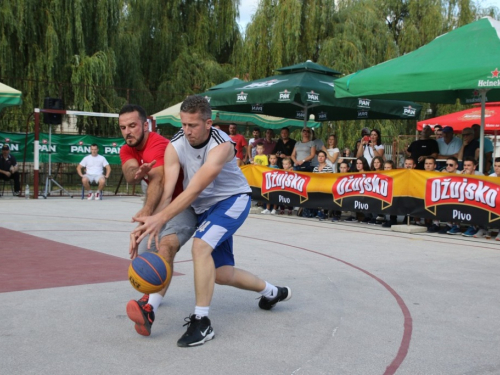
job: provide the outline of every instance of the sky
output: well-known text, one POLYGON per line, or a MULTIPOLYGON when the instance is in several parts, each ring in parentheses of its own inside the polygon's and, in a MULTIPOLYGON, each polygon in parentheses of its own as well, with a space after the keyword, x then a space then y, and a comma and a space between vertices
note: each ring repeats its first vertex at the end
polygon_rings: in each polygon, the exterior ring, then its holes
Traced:
MULTIPOLYGON (((242 32, 244 32, 247 24, 251 21, 251 17, 256 11, 260 0, 241 0, 239 9, 240 11, 240 15, 239 24, 242 32)), ((495 6, 500 9, 500 0, 477 0, 476 2, 482 5, 482 7, 495 6)))

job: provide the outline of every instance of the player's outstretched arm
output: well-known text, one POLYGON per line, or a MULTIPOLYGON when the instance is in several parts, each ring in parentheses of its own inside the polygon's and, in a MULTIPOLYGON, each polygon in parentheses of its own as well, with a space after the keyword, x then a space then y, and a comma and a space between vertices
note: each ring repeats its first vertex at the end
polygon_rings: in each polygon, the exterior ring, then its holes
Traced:
POLYGON ((140 232, 139 242, 150 233, 150 242, 153 237, 157 237, 160 230, 163 225, 185 209, 191 205, 191 204, 210 183, 213 182, 224 166, 228 162, 234 158, 234 145, 230 142, 225 142, 212 149, 208 154, 206 161, 193 177, 184 191, 172 202, 164 209, 156 215, 145 218, 137 218, 137 222, 141 222, 144 224, 137 227, 133 232, 140 232))

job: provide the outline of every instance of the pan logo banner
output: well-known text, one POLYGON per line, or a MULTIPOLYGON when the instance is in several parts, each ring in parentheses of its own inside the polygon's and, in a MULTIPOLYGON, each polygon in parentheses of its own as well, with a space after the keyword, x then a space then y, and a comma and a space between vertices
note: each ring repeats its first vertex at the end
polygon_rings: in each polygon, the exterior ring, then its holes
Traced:
POLYGON ((241 92, 237 94, 236 102, 239 103, 246 103, 247 101, 248 93, 241 91, 241 92))
POLYGON ((408 107, 403 107, 403 114, 404 116, 415 117, 416 115, 416 108, 410 107, 412 106, 406 106, 408 107))
POLYGON ((247 165, 242 170, 252 189, 252 198, 258 200, 267 199, 269 203, 347 211, 358 211, 389 215, 412 215, 423 218, 490 226, 500 227, 500 178, 481 176, 470 176, 415 170, 399 169, 383 172, 321 174, 273 169, 261 166, 247 165))
POLYGON ((314 92, 315 91, 309 91, 311 92, 307 92, 307 101, 309 102, 318 103, 320 102, 319 98, 319 94, 314 92))
POLYGON ((369 99, 358 98, 358 108, 361 108, 370 109, 371 100, 369 99))
POLYGON ((279 93, 279 101, 290 101, 290 98, 291 92, 285 89, 284 91, 280 92, 279 93))

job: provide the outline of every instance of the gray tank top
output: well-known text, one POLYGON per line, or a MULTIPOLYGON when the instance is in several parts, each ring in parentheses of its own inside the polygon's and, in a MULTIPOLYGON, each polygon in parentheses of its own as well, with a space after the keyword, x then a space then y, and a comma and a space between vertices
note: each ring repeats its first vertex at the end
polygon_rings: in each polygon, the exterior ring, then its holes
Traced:
MULTIPOLYGON (((237 165, 236 157, 233 157, 233 159, 225 165, 217 177, 205 189, 191 205, 197 214, 201 214, 217 203, 231 196, 244 193, 251 193, 251 189, 241 170, 237 165)), ((194 175, 206 161, 209 152, 215 147, 223 143, 228 142, 235 144, 226 133, 215 128, 212 128, 208 142, 202 148, 195 148, 191 146, 184 135, 183 130, 175 134, 171 141, 172 146, 175 148, 182 168, 184 173, 183 187, 186 188, 194 175)))

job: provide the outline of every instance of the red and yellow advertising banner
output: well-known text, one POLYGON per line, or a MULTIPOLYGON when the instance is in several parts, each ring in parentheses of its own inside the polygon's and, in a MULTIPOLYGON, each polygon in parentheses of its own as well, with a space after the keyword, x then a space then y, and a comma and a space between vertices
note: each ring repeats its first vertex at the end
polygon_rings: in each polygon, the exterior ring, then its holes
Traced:
POLYGON ((370 212, 374 214, 409 215, 425 218, 500 227, 500 178, 400 169, 390 171, 336 174, 317 174, 304 172, 288 171, 260 166, 247 165, 241 168, 252 189, 252 198, 256 200, 265 200, 275 204, 350 211, 370 212))

